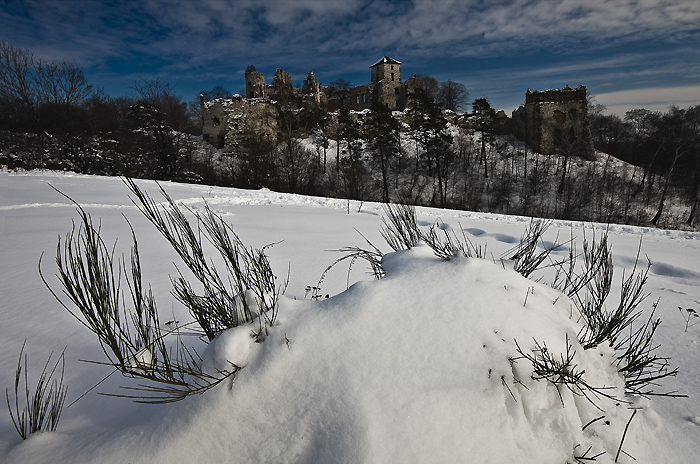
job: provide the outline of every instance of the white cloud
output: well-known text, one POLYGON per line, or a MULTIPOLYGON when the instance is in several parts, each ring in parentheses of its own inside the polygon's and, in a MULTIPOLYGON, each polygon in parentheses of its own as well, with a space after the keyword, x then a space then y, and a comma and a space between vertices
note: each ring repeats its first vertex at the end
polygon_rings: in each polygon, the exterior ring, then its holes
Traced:
MULTIPOLYGON (((44 4, 26 0, 26 17, 21 29, 36 31, 35 44, 60 43, 74 56, 84 56, 91 61, 98 60, 101 54, 129 54, 123 50, 143 45, 159 56, 178 55, 182 59, 193 57, 214 59, 221 51, 243 56, 252 48, 275 54, 356 53, 367 50, 397 50, 406 55, 479 56, 547 47, 553 49, 605 47, 611 43, 655 37, 662 41, 670 41, 688 34, 697 34, 700 21, 700 3, 696 0, 649 0, 642 2, 627 0, 610 1, 588 0, 585 4, 572 0, 520 0, 487 2, 472 0, 416 0, 412 2, 296 0, 202 0, 197 2, 177 0, 145 0, 121 2, 117 5, 103 2, 66 0, 44 4), (96 46, 78 46, 84 37, 95 37, 96 46)), ((32 33, 25 32, 23 40, 30 42, 32 33)), ((19 18, 4 16, 8 24, 19 18)), ((0 27, 3 21, 0 11, 0 27)))
POLYGON ((602 93, 596 94, 596 101, 606 106, 609 113, 616 114, 622 116, 627 111, 638 108, 644 108, 656 111, 666 111, 672 104, 683 108, 700 104, 700 85, 692 85, 686 86, 659 88, 646 88, 602 93))
POLYGON ((612 83, 625 80, 625 73, 641 79, 630 83, 637 87, 668 86, 652 73, 684 75, 687 83, 693 66, 697 69, 698 51, 691 51, 685 60, 678 51, 664 56, 657 49, 652 57, 647 49, 618 54, 624 44, 651 39, 667 52, 676 42, 687 48, 700 34, 700 2, 696 0, 472 0, 416 0, 412 1, 356 0, 124 0, 120 2, 73 0, 25 0, 21 7, 0 9, 0 30, 8 31, 3 40, 30 49, 49 59, 65 57, 93 70, 108 68, 109 61, 148 68, 154 63, 153 73, 171 73, 162 77, 175 80, 189 72, 187 78, 215 70, 232 72, 251 63, 261 67, 281 66, 293 74, 304 73, 310 69, 335 77, 366 70, 367 66, 384 52, 414 66, 439 59, 466 62, 469 58, 534 56, 544 50, 550 59, 508 71, 527 87, 545 81, 566 85, 572 75, 586 82, 612 83))

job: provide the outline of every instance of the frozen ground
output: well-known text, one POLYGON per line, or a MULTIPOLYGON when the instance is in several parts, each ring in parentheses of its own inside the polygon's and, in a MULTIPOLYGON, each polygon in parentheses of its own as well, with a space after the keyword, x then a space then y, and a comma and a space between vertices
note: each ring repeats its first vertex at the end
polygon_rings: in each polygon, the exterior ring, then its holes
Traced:
MULTIPOLYGON (((589 456, 606 451, 594 462, 612 462, 633 407, 642 408, 631 423, 622 449, 637 459, 621 454, 618 462, 696 462, 700 456, 699 347, 700 325, 686 329, 679 307, 700 309, 700 234, 609 225, 616 271, 615 298, 623 269, 631 269, 642 237, 642 252, 654 262, 647 287, 651 295, 643 305, 648 310, 658 297, 662 324, 657 337, 660 350, 681 373, 665 382, 660 390, 678 390, 689 398, 636 400, 630 405, 601 398, 594 400, 604 414, 587 401, 564 390, 561 400, 551 384, 532 380, 525 359, 512 364, 507 359, 516 355, 514 340, 527 350, 534 347, 533 338, 545 342, 552 352, 562 352, 566 333, 574 340, 579 325, 570 319, 571 305, 544 284, 529 281, 491 260, 437 260, 424 246, 385 257, 386 278, 374 282, 361 264, 355 265, 347 292, 346 268, 336 268, 321 285, 321 293, 333 296, 321 301, 304 300, 306 286, 316 284, 324 269, 340 255, 332 249, 366 244, 355 228, 388 253, 379 233, 382 205, 266 192, 166 183, 164 188, 180 203, 198 211, 206 201, 232 225, 246 244, 258 247, 283 240, 268 252, 274 269, 281 280, 289 274, 289 286, 280 308, 279 321, 264 344, 253 343, 242 326, 213 343, 206 356, 212 363, 233 359, 244 366, 236 378, 205 394, 168 406, 139 405, 123 399, 100 396, 97 391, 114 393, 131 381, 116 374, 64 411, 57 433, 39 434, 22 443, 6 413, 0 414, 0 461, 5 462, 471 462, 571 463, 591 446, 589 456), (587 421, 603 415, 604 419, 581 431, 587 421)), ((152 284, 162 317, 186 322, 187 313, 168 292, 176 258, 165 242, 132 205, 120 179, 40 172, 18 175, 0 171, 0 320, 0 385, 11 389, 20 346, 26 338, 31 374, 35 376, 49 353, 66 349, 66 376, 69 404, 110 373, 110 369, 78 360, 102 360, 99 346, 92 335, 55 302, 39 278, 36 265, 42 252, 44 274, 53 275, 56 239, 70 230, 76 209, 49 184, 80 202, 100 223, 108 244, 119 238, 117 249, 126 251, 130 241, 125 215, 139 236, 145 277, 152 284)), ((489 256, 498 257, 516 243, 530 219, 520 217, 418 208, 418 221, 427 226, 439 218, 455 229, 461 227, 476 245, 487 246, 489 256)), ((620 388, 607 351, 577 348, 577 359, 590 385, 620 388)), ((572 232, 579 249, 583 233, 606 226, 553 221, 545 239, 567 241, 572 232)), ((147 181, 138 183, 156 196, 155 184, 147 181)))

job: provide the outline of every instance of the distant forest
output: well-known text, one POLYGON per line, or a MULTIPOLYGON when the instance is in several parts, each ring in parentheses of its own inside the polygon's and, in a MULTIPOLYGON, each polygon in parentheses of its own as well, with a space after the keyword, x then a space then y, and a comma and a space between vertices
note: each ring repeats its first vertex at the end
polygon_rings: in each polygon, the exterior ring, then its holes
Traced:
MULTIPOLYGON (((588 117, 595 146, 600 152, 596 161, 586 161, 566 152, 550 156, 540 155, 502 131, 503 125, 485 97, 469 102, 472 112, 456 113, 444 110, 463 107, 469 92, 460 87, 463 101, 455 102, 439 92, 456 83, 440 83, 425 75, 426 84, 415 108, 394 114, 379 106, 360 116, 343 107, 331 113, 316 107, 294 111, 279 104, 278 143, 273 145, 250 136, 234 154, 217 150, 202 140, 199 102, 187 102, 175 93, 172 84, 160 79, 142 79, 133 83, 133 96, 110 97, 89 83, 77 63, 39 60, 33 53, 0 41, 0 165, 12 169, 48 169, 198 183, 335 197, 359 201, 384 201, 540 217, 696 229, 700 191, 700 105, 659 112, 642 109, 629 110, 623 118, 606 114, 600 105, 590 104, 588 117)), ((202 92, 208 99, 231 96, 222 86, 202 92)))

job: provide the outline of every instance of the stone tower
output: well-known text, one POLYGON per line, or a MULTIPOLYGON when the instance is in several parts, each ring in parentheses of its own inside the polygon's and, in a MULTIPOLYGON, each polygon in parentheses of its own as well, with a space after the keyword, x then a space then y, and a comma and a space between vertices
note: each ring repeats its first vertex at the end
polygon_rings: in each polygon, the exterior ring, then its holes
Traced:
POLYGON ((294 100, 294 91, 291 76, 280 68, 278 66, 275 73, 272 84, 272 91, 273 95, 270 96, 284 105, 292 104, 294 100))
POLYGON ((302 90, 303 99, 305 103, 316 105, 320 105, 320 85, 312 70, 303 81, 302 90))
POLYGON ((263 73, 257 72, 255 71, 255 67, 249 66, 245 72, 246 98, 266 98, 266 94, 265 77, 263 73))
POLYGON ((587 94, 585 86, 580 86, 574 90, 567 86, 565 88, 542 91, 527 91, 525 104, 513 112, 514 133, 517 138, 524 141, 535 150, 543 154, 571 154, 590 159, 595 159, 595 154, 587 114, 587 94))
POLYGON ((388 57, 386 55, 371 67, 371 82, 375 87, 377 101, 385 105, 392 110, 397 109, 400 92, 401 82, 401 62, 388 57))

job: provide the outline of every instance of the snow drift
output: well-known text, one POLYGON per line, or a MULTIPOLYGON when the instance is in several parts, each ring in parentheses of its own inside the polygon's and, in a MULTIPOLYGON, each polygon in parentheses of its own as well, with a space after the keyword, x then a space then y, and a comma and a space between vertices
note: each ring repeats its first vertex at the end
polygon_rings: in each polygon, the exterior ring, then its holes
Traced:
MULTIPOLYGON (((387 274, 379 281, 362 281, 328 299, 305 300, 300 281, 293 281, 286 297, 281 299, 277 321, 261 344, 251 336, 255 323, 230 329, 209 344, 203 355, 204 368, 214 372, 232 362, 242 367, 236 376, 205 394, 163 407, 135 405, 125 400, 87 397, 66 412, 58 432, 34 435, 24 442, 6 435, 8 418, 3 419, 4 462, 335 462, 540 462, 613 462, 618 453, 620 462, 671 462, 689 461, 697 449, 691 446, 695 421, 687 420, 685 433, 670 417, 695 416, 690 402, 685 411, 661 418, 645 399, 624 397, 624 382, 613 365, 613 351, 603 347, 585 350, 578 344, 579 318, 571 301, 554 289, 523 277, 499 261, 471 258, 439 259, 423 244, 412 249, 385 255, 381 263, 387 274), (524 355, 539 356, 544 346, 555 359, 573 352, 574 365, 585 381, 584 389, 533 377, 533 365, 524 355)), ((275 222, 309 231, 303 242, 328 239, 346 218, 361 220, 363 233, 378 219, 374 214, 347 215, 342 204, 335 210, 294 210, 294 221, 275 205, 270 220, 262 218, 263 205, 248 211, 235 209, 243 229, 281 238, 275 222), (307 229, 309 219, 320 213, 320 220, 307 229)), ((7 319, 13 327, 58 338, 86 357, 96 358, 95 345, 68 315, 53 309, 47 321, 7 319)), ((462 226, 476 239, 485 236, 511 247, 514 238, 505 218, 495 226, 483 217, 462 226)), ((652 286, 657 289, 665 285, 661 275, 680 280, 676 288, 691 292, 695 281, 681 258, 660 268, 652 286)), ((90 207, 117 219, 126 206, 105 192, 112 188, 124 197, 126 192, 103 178, 94 198, 102 204, 90 207)), ((250 196, 255 204, 289 201, 293 205, 320 203, 320 199, 263 193, 250 196)), ((247 193, 220 189, 219 198, 210 202, 223 210, 242 201, 247 193)), ((24 207, 5 206, 4 211, 29 211, 33 208, 56 209, 57 205, 42 197, 24 207)), ((70 402, 96 382, 70 377, 70 402)), ((140 241, 155 245, 148 252, 167 261, 169 254, 155 251, 160 239, 154 234, 140 241)), ((10 339, 26 336, 40 345, 46 340, 0 329, 10 339)), ((37 249, 27 244, 19 248, 31 256, 35 273, 37 249)), ((637 231, 623 251, 623 262, 638 241, 637 231)), ((9 346, 2 363, 16 363, 16 352, 9 346)), ((7 221, 8 238, 19 241, 14 222, 7 221)), ((197 194, 179 196, 185 204, 198 205, 197 194)), ((124 383, 124 379, 109 379, 102 390, 124 383)), ((68 363, 67 369, 88 369, 93 367, 68 363)), ((312 255, 296 252, 297 260, 313 259, 312 255)), ((7 387, 11 372, 6 368, 2 378, 7 387)), ((159 275, 167 263, 149 269, 159 275)), ((686 251, 696 246, 689 236, 686 251)), ((652 237, 652 243, 663 240, 662 234, 652 237)), ((677 241, 682 235, 663 233, 677 241)), ((42 306, 56 305, 47 297, 42 306)), ((137 232, 145 229, 134 219, 137 232)), ((5 305, 4 314, 14 313, 5 305)))

